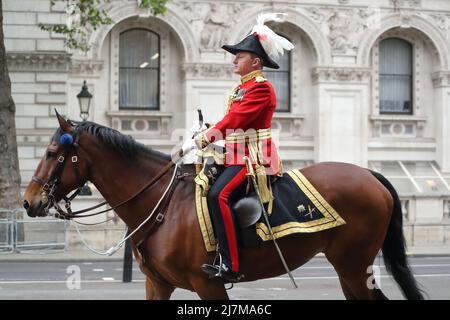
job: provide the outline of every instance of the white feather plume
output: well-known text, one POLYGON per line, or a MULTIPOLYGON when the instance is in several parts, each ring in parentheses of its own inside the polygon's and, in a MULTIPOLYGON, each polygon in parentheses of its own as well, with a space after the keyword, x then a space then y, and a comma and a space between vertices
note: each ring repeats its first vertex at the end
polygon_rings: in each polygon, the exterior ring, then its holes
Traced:
POLYGON ((266 22, 271 21, 280 22, 284 22, 287 15, 286 13, 262 13, 258 15, 257 20, 257 25, 264 25, 265 23, 266 22))
POLYGON ((277 34, 267 26, 264 24, 269 21, 279 22, 283 22, 288 14, 282 13, 263 13, 258 15, 257 20, 257 24, 253 27, 252 32, 258 34, 259 40, 265 51, 272 59, 278 59, 280 54, 284 54, 284 50, 291 50, 295 47, 290 41, 283 37, 277 34))

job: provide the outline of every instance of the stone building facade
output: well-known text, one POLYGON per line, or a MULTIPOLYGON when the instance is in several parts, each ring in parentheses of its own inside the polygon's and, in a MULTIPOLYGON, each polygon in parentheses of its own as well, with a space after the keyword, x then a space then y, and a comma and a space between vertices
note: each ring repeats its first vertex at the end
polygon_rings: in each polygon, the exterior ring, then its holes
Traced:
MULTIPOLYGON (((68 51, 59 35, 40 30, 38 23, 55 24, 66 23, 65 2, 59 3, 52 7, 49 0, 6 0, 3 5, 5 39, 14 100, 17 106, 16 121, 21 172, 24 185, 29 181, 57 124, 53 109, 79 121, 79 109, 76 97, 84 79, 94 97, 89 120, 115 128, 158 150, 169 152, 178 145, 195 119, 197 107, 201 107, 207 121, 214 122, 223 115, 228 94, 239 80, 231 71, 231 56, 219 48, 224 43, 236 43, 248 33, 260 12, 284 12, 288 14, 285 22, 273 26, 274 30, 291 40, 296 48, 283 58, 281 71, 267 74, 280 92, 279 111, 275 114, 273 127, 285 167, 300 167, 323 161, 340 161, 352 163, 379 171, 389 178, 397 188, 402 198, 407 242, 414 247, 450 247, 450 0, 245 0, 169 0, 166 15, 155 17, 138 7, 139 0, 110 0, 103 5, 115 23, 89 32, 91 49, 86 53, 68 51), (148 62, 139 58, 148 55, 148 62)), ((112 223, 101 229, 92 229, 91 240, 101 245, 122 227, 112 223)), ((81 207, 100 200, 96 193, 77 202, 81 207)), ((77 244, 74 234, 69 233, 69 243, 77 244)))

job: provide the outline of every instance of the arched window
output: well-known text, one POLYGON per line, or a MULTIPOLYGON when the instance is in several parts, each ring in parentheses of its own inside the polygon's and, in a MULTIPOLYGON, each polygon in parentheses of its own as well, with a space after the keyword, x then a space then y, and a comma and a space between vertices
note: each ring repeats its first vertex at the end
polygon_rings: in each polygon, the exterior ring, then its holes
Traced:
POLYGON ((272 84, 274 88, 277 98, 277 104, 276 111, 286 112, 290 112, 290 69, 291 51, 285 51, 283 55, 276 61, 280 67, 279 69, 265 69, 264 73, 267 78, 272 84))
POLYGON ((379 80, 380 114, 412 114, 413 109, 412 106, 412 45, 408 42, 404 40, 396 38, 389 38, 381 41, 379 48, 379 80))
POLYGON ((146 29, 131 29, 120 34, 119 63, 119 108, 124 109, 159 109, 159 82, 160 60, 160 42, 159 35, 146 29))

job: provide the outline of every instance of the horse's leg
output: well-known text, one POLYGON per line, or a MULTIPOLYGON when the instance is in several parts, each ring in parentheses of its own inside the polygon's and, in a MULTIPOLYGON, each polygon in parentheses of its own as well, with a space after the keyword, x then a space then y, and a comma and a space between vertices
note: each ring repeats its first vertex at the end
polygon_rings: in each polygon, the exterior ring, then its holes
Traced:
POLYGON ((345 282, 345 280, 341 277, 339 275, 339 279, 343 293, 346 299, 349 300, 354 300, 356 299, 352 292, 350 288, 345 282))
POLYGON ((229 298, 225 288, 224 284, 221 280, 215 279, 211 279, 201 276, 203 277, 196 277, 191 280, 191 284, 194 290, 197 294, 202 300, 228 300, 229 298))
POLYGON ((164 284, 161 283, 156 280, 152 280, 151 278, 147 276, 145 286, 146 284, 146 299, 149 300, 168 300, 173 292, 175 288, 171 286, 164 284))
POLYGON ((364 272, 362 272, 355 274, 348 274, 344 276, 344 280, 348 286, 352 294, 356 299, 373 300, 386 300, 388 299, 383 293, 380 289, 374 288, 370 288, 367 282, 368 278, 368 274, 364 272))
POLYGON ((365 242, 362 239, 361 234, 347 231, 344 228, 339 237, 334 238, 334 242, 331 242, 325 252, 326 257, 334 267, 339 276, 342 288, 347 299, 358 299, 369 300, 380 299, 385 296, 378 290, 370 280, 373 276, 372 272, 375 259, 381 245, 381 241, 365 242))
POLYGON ((369 282, 371 275, 368 271, 368 267, 373 263, 374 259, 371 255, 366 256, 363 254, 359 254, 355 252, 368 252, 361 249, 349 248, 340 252, 345 252, 346 254, 331 256, 327 256, 328 260, 332 263, 338 274, 344 294, 347 299, 375 300, 382 299, 386 299, 383 293, 378 289, 372 286, 369 282))
POLYGON ((373 292, 374 290, 374 295, 376 300, 389 300, 380 289, 374 289, 373 292))
POLYGON ((153 284, 149 277, 146 277, 145 288, 146 286, 146 300, 154 300, 155 291, 153 285, 153 284))
POLYGON ((374 294, 374 290, 369 288, 367 284, 368 275, 364 272, 357 271, 359 272, 349 272, 344 275, 340 274, 340 278, 341 276, 345 282, 350 290, 352 294, 355 299, 366 300, 373 300, 377 298, 374 294))
MULTIPOLYGON (((344 295, 347 300, 355 300, 356 298, 353 294, 350 288, 345 282, 345 280, 341 277, 339 277, 339 278, 344 295)), ((380 289, 374 288, 373 291, 373 295, 374 299, 379 300, 388 300, 388 299, 383 293, 380 289)))

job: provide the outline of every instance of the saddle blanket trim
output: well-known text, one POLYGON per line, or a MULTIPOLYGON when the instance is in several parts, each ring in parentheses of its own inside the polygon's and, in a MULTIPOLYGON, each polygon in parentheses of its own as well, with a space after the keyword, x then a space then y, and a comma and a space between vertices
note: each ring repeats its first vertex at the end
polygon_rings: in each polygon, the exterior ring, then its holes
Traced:
MULTIPOLYGON (((320 219, 306 222, 291 222, 274 227, 272 229, 275 238, 277 239, 290 234, 297 233, 311 233, 325 230, 339 226, 346 223, 332 207, 320 194, 302 173, 297 169, 288 171, 287 173, 295 182, 301 190, 312 202, 323 215, 324 217, 320 219)), ((272 237, 269 230, 265 224, 260 222, 256 224, 256 231, 263 241, 272 240, 272 237)))
MULTIPOLYGON (((301 172, 297 169, 286 172, 299 188, 311 201, 323 215, 323 218, 306 222, 289 222, 272 228, 275 238, 278 239, 289 234, 300 233, 311 233, 325 230, 345 224, 345 221, 319 193, 301 172)), ((207 198, 202 196, 202 191, 200 186, 196 185, 195 193, 196 205, 196 210, 201 232, 207 252, 211 252, 216 250, 217 241, 215 237, 209 212, 207 202, 207 198)), ((267 241, 273 239, 267 227, 264 223, 258 222, 256 225, 256 232, 263 241, 267 241)))
POLYGON ((199 223, 202 235, 207 252, 211 252, 216 250, 217 241, 215 237, 211 220, 208 208, 207 201, 207 197, 202 196, 202 190, 200 185, 196 184, 195 188, 196 210, 199 223))

